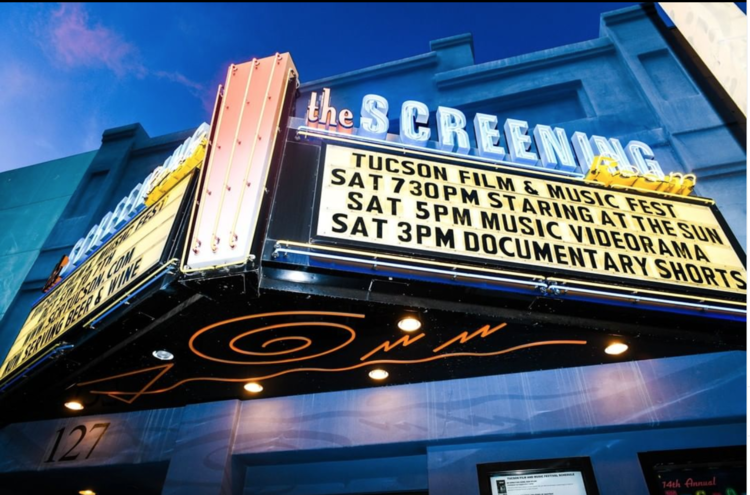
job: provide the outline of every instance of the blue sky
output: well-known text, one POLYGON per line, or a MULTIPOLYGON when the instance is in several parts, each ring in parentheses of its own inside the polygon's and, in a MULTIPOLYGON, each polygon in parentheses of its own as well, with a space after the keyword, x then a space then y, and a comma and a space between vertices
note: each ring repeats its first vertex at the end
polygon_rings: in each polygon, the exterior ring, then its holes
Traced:
POLYGON ((298 3, 266 4, 159 4, 0 4, 0 129, 0 172, 98 148, 103 130, 139 121, 151 136, 192 128, 209 119, 215 93, 230 63, 290 51, 303 82, 427 52, 431 40, 468 32, 473 34, 477 64, 598 37, 600 13, 630 6, 636 3, 550 4, 533 3, 337 4, 298 3))

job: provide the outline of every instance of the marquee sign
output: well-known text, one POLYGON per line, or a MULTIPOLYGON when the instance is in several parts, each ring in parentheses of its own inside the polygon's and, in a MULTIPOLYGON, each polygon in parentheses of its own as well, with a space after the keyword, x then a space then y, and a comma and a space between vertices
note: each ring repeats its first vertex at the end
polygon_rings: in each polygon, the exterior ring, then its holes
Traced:
MULTIPOLYGON (((429 141, 429 111, 417 101, 402 103, 399 136, 388 135, 387 100, 366 94, 359 114, 333 107, 330 89, 312 95, 305 119, 291 117, 298 76, 289 53, 231 66, 216 99, 211 126, 204 125, 80 241, 51 277, 47 295, 33 307, 0 371, 0 393, 46 405, 48 415, 74 391, 105 412, 113 408, 166 407, 198 401, 234 399, 241 390, 273 396, 368 386, 388 369, 393 384, 484 375, 491 359, 493 374, 603 363, 613 340, 642 339, 643 355, 668 356, 744 346, 746 274, 742 252, 711 200, 689 197, 696 180, 692 175, 663 174, 647 146, 576 133, 570 141, 561 130, 510 119, 503 124, 505 144, 496 118, 480 113, 473 117, 477 149, 468 149, 466 117, 456 109, 437 108, 437 142, 429 141), (43 384, 39 395, 15 392, 21 377, 34 377, 23 384, 43 384), (421 324, 413 334, 403 334, 407 314, 421 324), (55 348, 74 342, 65 359, 53 360, 55 348), (138 309, 114 315, 115 309, 132 302, 138 309), (707 331, 706 318, 722 319, 722 325, 707 331), (633 309, 633 294, 649 302, 633 309)), ((45 454, 51 464, 61 457, 56 446, 45 454)), ((12 406, 0 411, 0 419, 16 415, 12 406)))
POLYGON ((584 183, 519 175, 330 144, 326 146, 316 234, 321 237, 382 247, 483 263, 519 266, 552 272, 567 271, 594 276, 611 277, 740 295, 747 293, 745 267, 712 210, 710 201, 645 196, 584 183))
POLYGON ((0 370, 1 381, 18 369, 29 363, 56 342, 81 321, 104 309, 140 280, 160 262, 189 182, 186 178, 150 207, 144 210, 51 291, 30 313, 0 370))
POLYGON ((250 257, 263 200, 267 192, 270 165, 281 123, 281 116, 291 104, 290 88, 296 89, 296 70, 290 55, 287 53, 230 66, 224 88, 219 92, 212 120, 211 150, 201 180, 201 186, 195 198, 192 227, 182 269, 187 273, 233 265, 244 265, 250 257))
POLYGON ((523 168, 542 168, 553 173, 576 176, 586 175, 596 156, 606 157, 613 162, 612 172, 619 171, 629 175, 642 174, 655 181, 663 179, 664 173, 651 148, 645 143, 635 140, 623 145, 618 139, 576 132, 569 138, 565 129, 538 123, 532 130, 528 122, 513 118, 506 119, 500 130, 498 116, 476 112, 470 126, 467 116, 459 109, 440 106, 435 111, 437 141, 433 141, 429 124, 430 112, 426 104, 413 100, 404 101, 401 105, 399 119, 399 135, 388 136, 390 101, 377 94, 363 95, 358 128, 354 128, 354 113, 347 109, 338 110, 333 106, 330 88, 324 88, 319 100, 316 92, 312 92, 306 114, 306 123, 309 127, 327 129, 336 128, 339 133, 357 136, 366 140, 384 141, 388 139, 410 147, 436 150, 458 155, 469 155, 492 162, 504 163, 523 168), (473 127, 476 149, 471 147, 469 126, 473 127))
POLYGON ((203 122, 196 130, 191 137, 187 138, 162 164, 158 166, 140 183, 135 185, 129 195, 121 199, 113 212, 108 212, 98 224, 94 225, 86 236, 79 239, 66 258, 66 263, 62 264, 56 277, 51 277, 49 283, 45 285, 45 292, 81 264, 104 243, 114 235, 136 215, 146 207, 152 205, 194 168, 201 164, 205 155, 209 125, 203 122))

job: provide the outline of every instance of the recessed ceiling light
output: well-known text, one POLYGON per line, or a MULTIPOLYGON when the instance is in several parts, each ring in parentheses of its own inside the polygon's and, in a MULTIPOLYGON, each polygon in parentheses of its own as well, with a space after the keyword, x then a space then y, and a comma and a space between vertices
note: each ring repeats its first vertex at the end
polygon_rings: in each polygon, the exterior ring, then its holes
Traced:
POLYGON ((369 372, 370 379, 371 378, 375 380, 382 380, 386 379, 389 375, 390 374, 386 371, 382 369, 375 369, 369 372))
POLYGON ((78 492, 81 495, 96 495, 96 492, 86 489, 88 490, 82 490, 78 492))
POLYGON ((174 359, 174 355, 170 352, 166 350, 156 350, 152 352, 153 356, 160 360, 166 361, 174 359))
POLYGON ((69 401, 64 404, 66 408, 77 411, 80 410, 84 409, 84 407, 80 402, 76 401, 69 401))
POLYGON ((293 271, 288 274, 288 279, 293 282, 299 283, 303 283, 311 281, 310 280, 310 278, 307 273, 295 271, 293 271))
POLYGON ((262 391, 263 390, 263 386, 258 383, 254 382, 251 382, 244 385, 244 389, 252 393, 258 393, 262 391))
POLYGON ((408 315, 399 320, 398 325, 399 329, 406 332, 412 332, 416 331, 420 329, 422 325, 421 321, 414 315, 408 315))
POLYGON ((614 343, 605 348, 605 353, 612 355, 618 355, 623 353, 629 349, 628 345, 621 343, 614 343))

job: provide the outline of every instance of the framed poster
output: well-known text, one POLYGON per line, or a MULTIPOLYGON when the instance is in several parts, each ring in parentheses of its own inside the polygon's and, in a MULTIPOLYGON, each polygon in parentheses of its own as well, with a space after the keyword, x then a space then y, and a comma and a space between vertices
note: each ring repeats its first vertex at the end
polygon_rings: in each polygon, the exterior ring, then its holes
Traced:
POLYGON ((737 446, 699 449, 645 452, 638 455, 650 495, 745 495, 747 490, 746 446, 737 446))
POLYGON ((591 463, 589 457, 568 458, 522 461, 482 464, 477 466, 478 472, 480 495, 599 495, 591 463))

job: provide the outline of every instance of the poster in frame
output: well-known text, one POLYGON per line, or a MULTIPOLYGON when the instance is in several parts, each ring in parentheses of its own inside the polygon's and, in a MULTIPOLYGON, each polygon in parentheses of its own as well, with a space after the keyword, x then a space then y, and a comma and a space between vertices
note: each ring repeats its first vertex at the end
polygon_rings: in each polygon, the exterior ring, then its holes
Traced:
POLYGON ((481 464, 477 465, 480 495, 599 495, 591 462, 588 457, 565 458, 504 462, 481 464))
POLYGON ((736 446, 662 451, 640 452, 638 456, 650 495, 743 495, 747 491, 746 446, 736 446))

